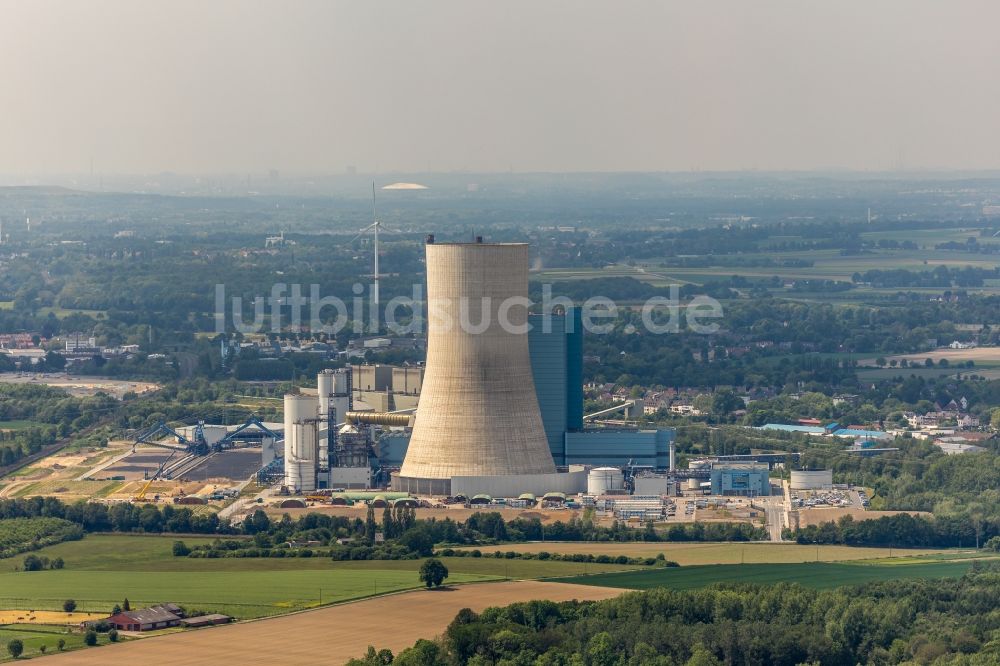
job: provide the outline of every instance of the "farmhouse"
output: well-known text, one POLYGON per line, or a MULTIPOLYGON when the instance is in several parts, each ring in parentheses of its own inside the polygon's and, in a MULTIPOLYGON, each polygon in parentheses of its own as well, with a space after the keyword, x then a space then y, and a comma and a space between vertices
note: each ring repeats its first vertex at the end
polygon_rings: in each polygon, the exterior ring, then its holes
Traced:
POLYGON ((178 626, 183 616, 183 610, 175 604, 165 604, 137 610, 122 611, 108 618, 107 622, 117 629, 125 631, 146 631, 178 626))

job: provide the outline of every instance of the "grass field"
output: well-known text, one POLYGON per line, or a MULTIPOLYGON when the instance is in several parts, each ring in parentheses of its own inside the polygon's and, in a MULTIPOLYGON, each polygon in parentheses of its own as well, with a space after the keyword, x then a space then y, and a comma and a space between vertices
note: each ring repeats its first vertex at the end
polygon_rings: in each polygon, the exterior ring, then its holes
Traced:
MULTIPOLYGON (((69 570, 0 574, 1 603, 20 607, 59 608, 67 597, 75 599, 81 610, 107 609, 127 597, 133 606, 140 607, 170 601, 185 607, 224 613, 241 618, 259 617, 382 593, 415 588, 421 585, 415 571, 353 568, 330 569, 326 570, 164 572, 73 571, 69 570)), ((449 583, 478 582, 497 578, 488 575, 451 573, 449 583)))
POLYGON ((0 431, 17 431, 39 426, 46 425, 40 423, 28 420, 11 420, 7 421, 0 421, 0 431))
POLYGON ((691 565, 757 563, 784 564, 820 561, 827 562, 888 558, 892 555, 921 556, 947 552, 938 550, 909 550, 839 546, 835 545, 813 546, 785 543, 776 544, 755 542, 751 543, 656 543, 634 542, 627 543, 559 542, 532 542, 519 544, 479 547, 484 553, 497 551, 568 553, 638 557, 653 557, 662 552, 665 558, 685 566, 691 565))
MULTIPOLYGON (((903 269, 918 272, 931 271, 937 266, 959 268, 969 266, 993 269, 997 262, 989 256, 933 249, 934 244, 947 241, 964 242, 969 236, 978 234, 977 230, 953 228, 907 231, 903 236, 921 246, 917 249, 878 249, 855 255, 843 255, 836 249, 773 252, 768 246, 781 239, 771 238, 758 248, 761 254, 780 260, 797 260, 811 262, 812 266, 744 266, 726 265, 728 257, 713 257, 718 266, 679 267, 675 258, 652 259, 635 266, 616 264, 598 268, 552 269, 532 274, 532 281, 546 282, 627 276, 657 286, 692 283, 697 285, 729 279, 733 274, 753 279, 768 279, 776 275, 786 281, 805 279, 821 279, 850 282, 854 273, 863 273, 869 270, 903 269)), ((939 295, 946 288, 876 288, 860 286, 847 292, 802 293, 778 289, 775 293, 792 299, 819 302, 860 303, 870 298, 905 291, 939 295)), ((1000 294, 1000 286, 987 283, 984 287, 968 289, 972 293, 1000 294)), ((872 233, 870 239, 890 238, 901 239, 898 232, 872 233)))
MULTIPOLYGON (((20 639, 24 646, 24 652, 22 658, 42 655, 40 648, 44 645, 47 653, 51 654, 57 651, 57 643, 59 639, 63 639, 67 650, 83 647, 83 635, 79 633, 71 634, 66 632, 65 628, 60 627, 41 625, 37 626, 31 625, 16 624, 0 626, 0 662, 10 659, 6 647, 11 640, 20 639)), ((100 644, 108 642, 105 634, 100 637, 100 644)))
POLYGON ((694 589, 721 582, 772 584, 782 582, 795 583, 814 588, 829 588, 877 581, 910 578, 949 578, 960 577, 969 571, 971 564, 967 561, 932 561, 928 562, 908 562, 904 564, 879 563, 875 564, 847 563, 828 563, 708 565, 658 569, 554 579, 560 582, 632 589, 648 589, 658 587, 667 587, 677 589, 694 589))
MULTIPOLYGON (((63 558, 67 564, 64 570, 25 573, 13 570, 21 561, 20 557, 0 561, 0 608, 60 609, 65 598, 76 599, 80 611, 102 611, 128 597, 133 606, 171 601, 187 606, 219 611, 241 618, 268 616, 319 605, 329 603, 418 587, 419 560, 334 562, 326 558, 256 558, 198 559, 172 556, 171 547, 176 537, 91 535, 78 542, 62 543, 37 552, 42 556, 63 558)), ((539 578, 631 570, 627 566, 464 557, 443 559, 450 572, 448 583, 478 582, 506 578, 539 578)), ((189 546, 212 539, 183 538, 189 546)))

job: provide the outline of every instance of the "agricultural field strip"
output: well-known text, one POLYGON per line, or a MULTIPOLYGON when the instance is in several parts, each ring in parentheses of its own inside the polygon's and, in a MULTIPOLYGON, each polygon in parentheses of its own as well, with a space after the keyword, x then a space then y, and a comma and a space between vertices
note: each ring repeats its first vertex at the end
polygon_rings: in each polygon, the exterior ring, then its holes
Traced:
POLYGON ((717 583, 754 583, 758 584, 797 583, 806 587, 827 588, 895 579, 916 578, 930 579, 960 577, 971 569, 970 561, 932 561, 897 565, 853 562, 810 562, 795 564, 761 564, 703 565, 629 572, 599 574, 553 579, 558 582, 595 585, 603 587, 620 587, 628 589, 646 589, 663 586, 678 589, 694 589, 717 583))
POLYGON ((146 666, 236 663, 249 665, 283 663, 342 663, 353 657, 362 656, 368 645, 387 647, 397 653, 420 639, 439 635, 462 607, 476 610, 534 599, 562 600, 611 598, 622 593, 622 589, 527 581, 493 583, 434 591, 419 590, 320 609, 288 616, 145 639, 104 648, 57 655, 48 659, 55 663, 103 666, 109 663, 141 663, 146 666))
MULTIPOLYGON (((734 564, 742 562, 771 563, 796 563, 820 560, 829 562, 886 558, 892 553, 905 554, 910 557, 942 554, 950 551, 928 549, 910 550, 840 546, 812 546, 786 543, 780 544, 745 542, 716 543, 650 542, 527 542, 478 547, 485 554, 497 551, 506 552, 580 554, 639 557, 653 557, 662 552, 667 559, 682 565, 717 564, 734 564)), ((477 547, 462 547, 469 551, 477 547)))

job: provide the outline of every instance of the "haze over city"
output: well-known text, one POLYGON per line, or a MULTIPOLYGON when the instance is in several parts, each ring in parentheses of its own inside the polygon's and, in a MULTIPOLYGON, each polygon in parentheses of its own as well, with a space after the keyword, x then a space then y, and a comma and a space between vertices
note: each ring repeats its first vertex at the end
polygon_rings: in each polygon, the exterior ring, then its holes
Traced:
POLYGON ((284 173, 341 173, 350 165, 361 171, 575 171, 991 169, 1000 167, 1000 88, 996 85, 1000 5, 985 0, 802 3, 792 0, 693 2, 469 2, 464 0, 339 2, 89 2, 4 0, 0 3, 1 173, 11 175, 86 173, 246 173, 277 169, 284 173))

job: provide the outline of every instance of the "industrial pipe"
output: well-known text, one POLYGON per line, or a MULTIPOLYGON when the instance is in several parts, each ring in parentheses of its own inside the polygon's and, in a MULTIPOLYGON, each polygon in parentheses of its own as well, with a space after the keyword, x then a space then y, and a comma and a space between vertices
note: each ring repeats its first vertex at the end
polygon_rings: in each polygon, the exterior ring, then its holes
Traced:
POLYGON ((396 426, 410 426, 414 414, 367 411, 346 411, 344 418, 346 423, 354 425, 364 424, 369 425, 396 426))

